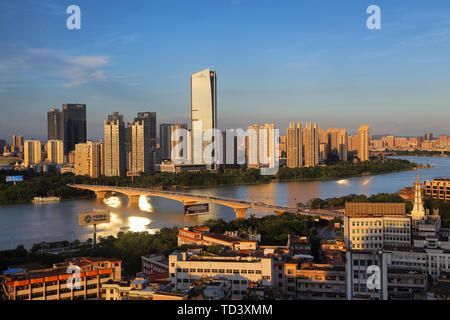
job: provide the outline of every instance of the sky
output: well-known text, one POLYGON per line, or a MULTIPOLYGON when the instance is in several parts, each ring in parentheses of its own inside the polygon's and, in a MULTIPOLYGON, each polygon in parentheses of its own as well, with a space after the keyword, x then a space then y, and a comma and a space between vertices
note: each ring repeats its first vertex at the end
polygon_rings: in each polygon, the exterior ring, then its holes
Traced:
POLYGON ((207 68, 216 69, 218 85, 218 128, 244 128, 253 123, 275 123, 283 135, 289 122, 317 122, 321 128, 342 127, 353 133, 361 123, 371 125, 371 134, 422 135, 426 132, 450 135, 450 1, 374 0, 140 0, 119 1, 90 0, 0 0, 0 137, 9 140, 13 133, 44 140, 47 136, 47 111, 67 103, 87 104, 88 138, 95 139, 103 137, 103 121, 111 112, 118 111, 130 122, 139 111, 157 111, 157 122, 190 122, 190 74, 207 68), (68 5, 77 4, 81 10, 81 30, 69 30, 66 25, 68 5), (381 10, 381 30, 369 30, 365 23, 370 15, 366 11, 369 5, 378 5, 381 10))

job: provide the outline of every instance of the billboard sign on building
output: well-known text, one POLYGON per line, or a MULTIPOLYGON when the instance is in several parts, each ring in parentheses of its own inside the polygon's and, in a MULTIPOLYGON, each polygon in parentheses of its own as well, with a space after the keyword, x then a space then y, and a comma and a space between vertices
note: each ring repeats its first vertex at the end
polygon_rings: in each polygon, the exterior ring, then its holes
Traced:
POLYGON ((7 176, 6 178, 6 182, 23 182, 24 180, 24 176, 7 176))
POLYGON ((184 208, 184 214, 187 215, 195 215, 209 213, 209 204, 207 203, 204 203, 202 204, 185 205, 184 208))
POLYGON ((138 171, 127 171, 127 176, 133 176, 131 177, 136 176, 140 176, 140 172, 138 171))
POLYGON ((81 226, 97 224, 105 223, 109 223, 110 221, 110 212, 108 211, 104 211, 100 212, 96 212, 80 213, 79 216, 79 225, 81 226))

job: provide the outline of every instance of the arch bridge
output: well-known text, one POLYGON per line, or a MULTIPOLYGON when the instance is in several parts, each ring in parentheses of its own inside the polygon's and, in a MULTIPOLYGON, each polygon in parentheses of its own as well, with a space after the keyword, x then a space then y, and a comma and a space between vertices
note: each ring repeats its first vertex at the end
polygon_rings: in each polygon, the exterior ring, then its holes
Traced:
POLYGON ((183 203, 183 205, 191 205, 199 202, 203 202, 213 203, 226 206, 234 209, 237 219, 245 219, 247 209, 254 209, 273 212, 277 214, 281 214, 285 212, 319 217, 323 219, 331 220, 335 218, 342 218, 342 213, 334 211, 326 211, 322 210, 318 211, 300 209, 295 207, 287 207, 264 203, 220 197, 202 195, 198 195, 187 193, 157 190, 146 188, 136 188, 98 185, 93 185, 76 184, 69 187, 85 190, 89 190, 95 192, 97 199, 102 200, 108 192, 115 192, 128 196, 130 204, 135 205, 139 204, 139 199, 141 195, 146 196, 155 196, 174 200, 183 203))

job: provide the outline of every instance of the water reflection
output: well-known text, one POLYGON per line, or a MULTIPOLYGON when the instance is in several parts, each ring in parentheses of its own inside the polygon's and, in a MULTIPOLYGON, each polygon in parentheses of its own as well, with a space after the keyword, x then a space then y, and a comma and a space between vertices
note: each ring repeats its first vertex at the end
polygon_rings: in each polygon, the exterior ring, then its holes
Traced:
POLYGON ((149 200, 149 198, 145 196, 141 195, 139 199, 139 206, 140 210, 147 212, 153 212, 153 207, 149 200))
POLYGON ((111 207, 114 208, 119 208, 121 205, 121 200, 120 198, 116 196, 111 196, 113 197, 105 198, 103 201, 106 205, 111 207))
MULTIPOLYGON (((144 197, 139 199, 139 207, 132 207, 125 205, 127 201, 126 197, 115 195, 100 202, 92 200, 60 201, 62 202, 36 205, 29 204, 21 205, 0 206, 0 250, 16 248, 18 244, 23 244, 28 250, 35 243, 43 241, 84 240, 92 236, 93 227, 78 226, 78 214, 82 212, 90 212, 95 209, 111 211, 111 223, 102 225, 98 236, 117 235, 118 231, 138 230, 153 233, 163 227, 167 227, 202 224, 207 220, 213 218, 221 218, 225 220, 235 219, 235 213, 233 209, 225 206, 210 204, 210 213, 196 217, 190 216, 186 217, 183 213, 183 204, 173 200, 156 197, 144 197)), ((190 193, 272 203, 293 206, 300 202, 304 203, 314 197, 327 198, 344 196, 352 193, 369 195, 381 192, 393 193, 406 186, 411 186, 415 180, 416 172, 412 171, 404 171, 391 174, 359 177, 344 179, 345 183, 339 183, 335 180, 302 182, 274 183, 259 185, 248 185, 182 190, 190 193)), ((410 157, 401 157, 417 163, 434 163, 437 167, 420 170, 421 181, 433 179, 438 176, 450 176, 450 158, 410 157)), ((258 216, 266 215, 272 213, 263 211, 248 210, 247 215, 254 213, 258 216)))
POLYGON ((148 228, 149 224, 150 226, 151 221, 150 219, 142 217, 133 217, 128 217, 129 231, 136 232, 140 232, 149 231, 148 228))

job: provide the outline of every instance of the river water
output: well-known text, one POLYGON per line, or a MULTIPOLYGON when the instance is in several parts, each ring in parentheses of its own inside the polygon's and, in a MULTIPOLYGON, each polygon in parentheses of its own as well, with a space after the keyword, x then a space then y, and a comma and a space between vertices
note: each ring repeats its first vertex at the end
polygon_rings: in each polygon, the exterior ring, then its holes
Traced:
MULTIPOLYGON (((235 214, 232 208, 211 204, 209 214, 193 217, 185 217, 183 213, 183 205, 175 201, 156 197, 141 197, 139 207, 129 207, 126 198, 113 197, 101 202, 90 200, 64 201, 57 203, 16 205, 0 206, 0 250, 12 249, 21 243, 27 248, 31 248, 32 244, 44 241, 85 240, 92 236, 92 226, 78 226, 78 213, 87 212, 97 209, 109 210, 111 214, 111 223, 97 226, 98 236, 116 235, 119 231, 145 231, 153 233, 163 227, 194 225, 210 218, 222 218, 226 220, 235 219, 235 214)), ((294 206, 299 202, 305 202, 314 197, 326 198, 344 196, 352 193, 369 195, 381 192, 393 193, 406 186, 412 186, 416 174, 413 170, 389 174, 328 181, 294 182, 192 189, 183 192, 264 202, 288 206, 294 206)), ((420 171, 421 180, 428 180, 440 176, 450 176, 450 158, 430 157, 397 157, 423 164, 434 164, 434 168, 424 169, 420 171)), ((247 214, 262 216, 271 213, 253 210, 248 210, 247 214)))

